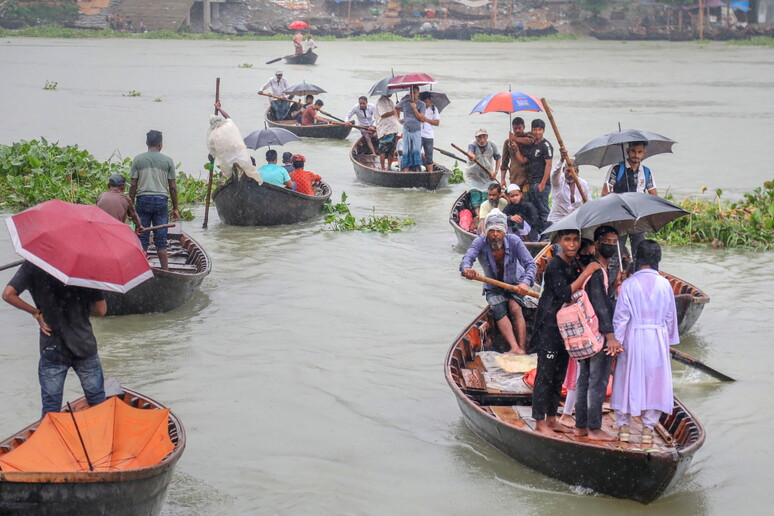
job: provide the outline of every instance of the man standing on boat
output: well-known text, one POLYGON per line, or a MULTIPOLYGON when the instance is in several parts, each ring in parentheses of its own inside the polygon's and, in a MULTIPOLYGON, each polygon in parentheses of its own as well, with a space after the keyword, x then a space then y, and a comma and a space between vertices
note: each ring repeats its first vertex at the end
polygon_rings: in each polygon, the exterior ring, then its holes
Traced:
POLYGON ((97 344, 88 315, 103 316, 107 313, 107 304, 101 291, 82 287, 67 286, 46 272, 26 261, 5 288, 2 295, 3 300, 15 307, 32 315, 38 324, 40 332, 39 344, 40 358, 38 371, 42 402, 42 417, 49 412, 59 412, 62 406, 63 390, 68 370, 72 368, 77 374, 89 405, 93 406, 105 401, 103 372, 97 349, 97 344), (35 306, 29 304, 18 296, 29 289, 35 306))
POLYGON ((360 140, 365 140, 371 155, 376 155, 372 140, 376 129, 375 124, 375 114, 376 108, 374 104, 368 103, 367 97, 363 96, 358 98, 358 103, 350 109, 345 118, 349 125, 354 125, 350 121, 354 116, 358 125, 368 129, 360 129, 361 136, 360 140))
POLYGON ((126 179, 122 174, 116 173, 109 178, 108 185, 108 190, 100 194, 97 198, 95 205, 124 224, 127 218, 131 218, 135 225, 135 230, 139 233, 142 231, 143 227, 134 207, 134 203, 130 197, 125 194, 126 179))
MULTIPOLYGON (((259 92, 264 92, 266 89, 271 88, 271 94, 278 97, 285 97, 285 90, 289 88, 289 84, 286 78, 284 78, 282 70, 277 70, 274 77, 269 78, 265 84, 260 88, 259 92)), ((270 101, 271 108, 276 120, 282 120, 286 119, 293 102, 276 99, 270 101)))
POLYGON ((378 152, 382 169, 387 169, 392 161, 397 143, 397 135, 399 131, 399 122, 395 112, 395 105, 389 95, 381 95, 375 106, 375 121, 376 135, 379 141, 378 152))
MULTIPOLYGON (((178 199, 175 166, 171 158, 161 153, 163 145, 162 132, 154 130, 147 132, 146 140, 147 152, 137 155, 133 160, 131 168, 131 178, 130 197, 136 204, 136 210, 143 227, 166 225, 169 221, 168 203, 171 199, 172 206, 172 222, 179 220, 178 199)), ((168 269, 167 239, 167 228, 161 228, 153 232, 155 247, 158 255, 161 268, 168 269)), ((147 252, 150 235, 142 232, 140 239, 143 249, 147 252)))
POLYGON ((549 224, 556 222, 578 209, 583 203, 582 197, 580 191, 582 190, 588 200, 591 198, 587 181, 578 176, 579 183, 575 182, 570 168, 563 159, 553 164, 550 178, 552 190, 552 205, 547 220, 549 224))
POLYGON ((485 233, 476 237, 464 256, 460 265, 462 275, 469 279, 474 279, 478 273, 472 267, 475 260, 480 262, 486 277, 517 286, 519 293, 488 284, 484 284, 483 291, 499 330, 510 346, 509 354, 526 354, 526 325, 522 309, 524 305, 524 296, 533 282, 537 269, 536 265, 525 245, 517 235, 507 232, 507 218, 499 209, 493 208, 485 219, 485 233))
POLYGON ((480 206, 486 201, 488 188, 491 183, 496 180, 496 172, 500 167, 501 156, 497 151, 496 146, 488 140, 488 131, 482 128, 475 132, 475 140, 468 145, 468 156, 470 160, 463 174, 465 181, 470 188, 470 204, 475 216, 479 217, 480 206), (475 158, 484 168, 474 161, 475 158))
POLYGON ((421 154, 421 134, 422 124, 425 120, 423 115, 426 109, 424 102, 419 102, 418 98, 419 94, 419 86, 411 86, 410 93, 399 101, 395 108, 396 117, 403 113, 403 128, 404 152, 401 161, 401 168, 404 172, 413 171, 419 171, 422 165, 421 154))
POLYGON ((519 185, 520 191, 524 192, 528 189, 529 179, 529 174, 527 168, 527 160, 522 150, 527 146, 517 143, 513 138, 525 138, 525 131, 524 120, 520 117, 515 117, 512 122, 512 131, 508 138, 504 143, 502 152, 501 181, 502 185, 512 184, 519 185))
MULTIPOLYGON (((601 196, 605 196, 611 193, 642 192, 657 196, 657 190, 655 182, 649 168, 641 164, 647 153, 647 142, 641 141, 628 143, 626 166, 623 161, 611 167, 606 181, 603 185, 601 196)), ((619 250, 624 251, 628 237, 631 238, 632 255, 641 242, 645 240, 645 232, 641 233, 633 233, 629 235, 623 235, 619 241, 619 250)))

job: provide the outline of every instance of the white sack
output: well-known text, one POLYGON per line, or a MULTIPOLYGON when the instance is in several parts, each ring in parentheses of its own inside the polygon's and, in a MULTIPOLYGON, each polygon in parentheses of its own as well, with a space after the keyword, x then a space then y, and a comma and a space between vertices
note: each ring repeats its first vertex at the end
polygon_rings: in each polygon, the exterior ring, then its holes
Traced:
POLYGON ((249 153, 237 127, 231 119, 225 119, 219 116, 211 115, 207 139, 207 146, 210 154, 214 156, 225 178, 229 178, 232 173, 232 165, 236 164, 243 173, 255 180, 260 184, 263 182, 261 177, 252 161, 249 153))

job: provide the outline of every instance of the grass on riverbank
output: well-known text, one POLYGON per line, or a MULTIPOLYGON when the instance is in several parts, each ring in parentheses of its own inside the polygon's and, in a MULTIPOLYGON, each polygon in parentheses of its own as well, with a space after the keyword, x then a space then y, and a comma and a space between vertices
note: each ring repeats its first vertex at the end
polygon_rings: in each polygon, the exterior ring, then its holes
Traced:
POLYGON ((766 36, 757 36, 749 39, 733 40, 728 41, 727 44, 735 46, 757 46, 774 48, 774 37, 766 36))
MULTIPOLYGON (((57 143, 49 143, 44 137, 39 140, 21 141, 8 145, 0 145, 0 208, 19 211, 51 199, 56 199, 79 204, 94 204, 98 195, 107 189, 108 178, 116 172, 129 178, 131 159, 122 157, 116 153, 106 161, 99 161, 85 149, 80 149, 77 145, 61 146, 57 143)), ((185 206, 203 201, 206 194, 206 182, 179 171, 177 179, 178 197, 183 220, 193 220, 193 214, 185 206)))
POLYGON ((663 243, 670 245, 710 245, 714 247, 739 248, 749 248, 761 250, 774 250, 774 181, 766 181, 764 185, 745 195, 743 199, 734 203, 722 199, 723 190, 717 189, 714 201, 695 198, 687 198, 677 204, 692 214, 678 219, 667 225, 654 235, 663 243))
MULTIPOLYGON (((147 39, 199 40, 258 41, 289 41, 290 34, 259 35, 250 33, 234 35, 208 32, 202 33, 164 31, 153 31, 141 34, 117 31, 110 29, 97 30, 65 28, 58 25, 42 25, 21 28, 13 30, 0 28, 0 37, 31 37, 73 39, 103 39, 124 38, 147 39)), ((390 42, 417 41, 441 41, 427 35, 415 35, 411 38, 387 32, 387 33, 366 34, 348 37, 326 36, 314 37, 318 41, 335 41, 340 40, 390 42)), ((552 34, 544 36, 530 37, 520 37, 501 35, 474 34, 471 40, 475 42, 505 42, 562 41, 578 39, 578 36, 571 34, 552 34)))

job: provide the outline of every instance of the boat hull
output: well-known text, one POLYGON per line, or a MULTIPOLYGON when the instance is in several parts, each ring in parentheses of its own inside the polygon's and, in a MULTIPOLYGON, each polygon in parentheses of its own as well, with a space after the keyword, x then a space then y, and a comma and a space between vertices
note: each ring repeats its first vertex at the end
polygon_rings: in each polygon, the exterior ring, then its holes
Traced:
POLYGON ((435 190, 447 186, 452 173, 450 170, 434 162, 433 172, 407 172, 378 169, 363 162, 367 158, 357 154, 357 142, 351 151, 350 157, 356 176, 361 182, 371 185, 394 188, 420 188, 430 190, 435 190))
POLYGON ((105 292, 108 316, 119 315, 139 314, 171 311, 187 303, 199 288, 203 280, 211 272, 211 262, 208 256, 201 246, 186 234, 169 235, 170 243, 177 241, 181 243, 181 248, 187 255, 184 266, 195 267, 195 271, 182 272, 177 270, 174 255, 170 256, 170 270, 165 270, 155 267, 153 270, 154 276, 126 293, 105 292))
POLYGON ((285 129, 302 138, 317 138, 340 139, 346 139, 352 129, 352 126, 346 125, 320 124, 305 126, 299 125, 293 120, 288 120, 278 121, 273 118, 269 109, 266 114, 266 122, 269 127, 277 127, 285 129))
POLYGON ((310 49, 305 53, 284 58, 286 64, 309 65, 314 65, 318 59, 318 55, 310 49))
POLYGON ((321 215, 325 201, 330 198, 331 190, 327 183, 322 183, 322 195, 309 196, 267 183, 260 184, 245 175, 238 179, 234 176, 218 188, 213 197, 220 220, 225 224, 241 226, 266 226, 297 223, 321 215))

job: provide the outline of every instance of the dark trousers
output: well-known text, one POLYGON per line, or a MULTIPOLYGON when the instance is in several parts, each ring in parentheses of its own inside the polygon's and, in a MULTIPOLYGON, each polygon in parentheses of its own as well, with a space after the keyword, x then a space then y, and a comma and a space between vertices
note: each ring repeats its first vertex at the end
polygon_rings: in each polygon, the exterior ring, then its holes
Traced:
POLYGON ((601 429, 602 417, 602 406, 604 402, 611 369, 612 357, 606 354, 606 347, 604 349, 589 359, 578 360, 579 370, 580 371, 576 389, 577 399, 575 408, 576 420, 576 428, 587 428, 593 430, 601 429))
POLYGON ((559 351, 537 351, 538 358, 537 371, 533 392, 533 400, 532 417, 536 420, 544 420, 546 416, 556 416, 561 396, 562 384, 565 378, 569 357, 566 351, 563 349, 559 351))
POLYGON ((531 183, 525 199, 530 202, 536 209, 539 221, 538 224, 537 231, 542 232, 547 226, 547 218, 550 212, 549 202, 549 197, 551 190, 550 182, 546 184, 545 188, 541 193, 539 190, 539 182, 537 183, 531 183))

